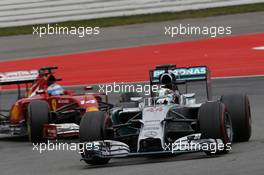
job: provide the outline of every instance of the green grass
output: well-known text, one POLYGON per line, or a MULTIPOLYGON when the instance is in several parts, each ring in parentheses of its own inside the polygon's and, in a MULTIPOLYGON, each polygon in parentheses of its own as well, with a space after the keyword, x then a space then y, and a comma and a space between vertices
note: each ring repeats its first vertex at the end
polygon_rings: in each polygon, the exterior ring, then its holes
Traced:
MULTIPOLYGON (((256 4, 244 5, 225 7, 213 8, 209 9, 197 10, 193 10, 180 12, 168 13, 161 13, 141 15, 130 16, 116 17, 96 19, 87 20, 73 21, 64 22, 56 23, 60 26, 69 27, 74 26, 79 27, 77 26, 88 27, 106 27, 133 24, 152 22, 175 20, 191 18, 205 17, 223 15, 250 12, 264 11, 264 3, 260 3, 256 4)), ((31 25, 27 26, 0 28, 0 36, 20 35, 27 34, 32 34, 33 30, 31 25)), ((46 24, 44 24, 34 25, 35 26, 42 26, 46 24)), ((55 24, 50 24, 53 25, 55 24)))

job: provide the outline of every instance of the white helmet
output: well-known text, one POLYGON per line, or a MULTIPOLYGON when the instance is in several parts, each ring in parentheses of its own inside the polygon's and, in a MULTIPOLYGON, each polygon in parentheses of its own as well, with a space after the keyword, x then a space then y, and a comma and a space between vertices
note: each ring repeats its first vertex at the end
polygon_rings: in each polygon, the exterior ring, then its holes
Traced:
POLYGON ((169 94, 173 94, 173 91, 167 88, 160 88, 162 89, 158 90, 158 95, 159 97, 163 97, 169 95, 169 94))
POLYGON ((174 92, 171 90, 167 88, 161 88, 158 92, 158 98, 157 103, 159 104, 172 103, 174 98, 174 92))

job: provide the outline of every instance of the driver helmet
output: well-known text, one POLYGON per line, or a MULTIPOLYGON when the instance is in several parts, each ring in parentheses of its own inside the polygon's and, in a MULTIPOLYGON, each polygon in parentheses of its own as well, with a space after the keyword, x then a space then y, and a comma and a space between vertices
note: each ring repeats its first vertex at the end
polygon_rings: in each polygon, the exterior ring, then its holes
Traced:
POLYGON ((158 90, 158 98, 157 103, 160 104, 172 103, 174 99, 174 93, 171 89, 165 88, 160 88, 162 89, 158 90))
POLYGON ((64 90, 63 87, 57 84, 51 84, 48 88, 47 90, 49 95, 54 96, 59 95, 63 95, 64 94, 64 90))

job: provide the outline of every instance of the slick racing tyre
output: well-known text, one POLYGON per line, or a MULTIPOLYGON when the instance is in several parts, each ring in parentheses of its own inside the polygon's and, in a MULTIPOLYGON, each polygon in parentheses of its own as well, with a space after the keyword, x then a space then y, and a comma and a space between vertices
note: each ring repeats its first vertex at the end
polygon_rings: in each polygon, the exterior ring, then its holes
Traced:
MULTIPOLYGON (((79 131, 80 137, 80 143, 84 143, 102 140, 109 138, 109 134, 107 133, 106 128, 111 124, 111 120, 110 119, 106 113, 101 111, 97 111, 93 112, 89 112, 85 113, 81 120, 80 125, 80 133, 79 131)), ((99 165, 106 164, 109 162, 110 158, 107 158, 93 157, 90 159, 85 159, 86 155, 89 151, 88 152, 84 150, 82 154, 81 154, 87 164, 95 165, 99 165)))
POLYGON ((35 101, 31 101, 28 106, 27 123, 28 133, 29 141, 31 141, 33 143, 38 143, 47 141, 43 138, 42 132, 43 128, 43 124, 47 124, 49 120, 50 111, 48 103, 46 101, 38 100, 33 100, 35 101))
MULTIPOLYGON (((231 148, 231 144, 233 139, 233 135, 232 126, 231 120, 227 112, 226 108, 224 104, 218 101, 214 102, 207 102, 203 104, 202 105, 199 110, 198 116, 199 122, 199 126, 201 134, 201 138, 204 139, 221 139, 223 142, 223 149, 219 150, 218 150, 213 153, 210 151, 204 151, 208 154, 219 154, 228 153, 231 148)), ((215 145, 218 146, 220 145, 215 145)))
POLYGON ((225 95, 221 97, 221 102, 225 104, 227 108, 227 110, 231 118, 232 122, 233 129, 234 135, 234 142, 242 142, 247 141, 250 139, 251 135, 251 113, 249 100, 247 95, 241 94, 233 94, 229 95, 225 95))

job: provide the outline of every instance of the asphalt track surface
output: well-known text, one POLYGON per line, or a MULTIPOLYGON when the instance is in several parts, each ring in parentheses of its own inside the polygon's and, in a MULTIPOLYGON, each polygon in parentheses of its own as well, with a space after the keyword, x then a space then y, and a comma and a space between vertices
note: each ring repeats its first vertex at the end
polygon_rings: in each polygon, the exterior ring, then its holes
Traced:
MULTIPOLYGON (((0 151, 1 159, 0 163, 1 175, 20 174, 31 175, 40 174, 59 174, 63 175, 68 174, 84 174, 101 175, 105 174, 112 175, 128 175, 141 174, 143 175, 164 174, 168 175, 173 174, 214 174, 220 175, 231 174, 238 175, 236 174, 246 175, 250 174, 259 175, 263 174, 264 169, 263 165, 264 159, 264 149, 263 145, 264 141, 263 128, 264 123, 263 116, 263 109, 264 93, 263 89, 264 83, 264 76, 257 78, 227 79, 213 80, 213 91, 215 99, 224 94, 235 92, 240 92, 247 93, 250 99, 252 111, 253 133, 250 142, 234 144, 231 153, 217 157, 208 157, 203 153, 185 154, 167 158, 136 158, 114 159, 108 164, 104 166, 91 166, 79 161, 80 157, 77 151, 46 151, 41 154, 37 151, 33 151, 33 146, 23 138, 8 138, 4 137, 0 139, 0 151)), ((118 94, 112 95, 110 97, 111 102, 116 102, 118 94)), ((198 93, 203 93, 200 88, 198 93)))
MULTIPOLYGON (((31 144, 26 142, 26 138, 1 137, 0 142, 0 156, 1 154, 0 165, 1 175, 10 174, 84 174, 100 175, 105 174, 113 175, 140 174, 146 175, 149 174, 215 174, 219 175, 224 174, 250 174, 259 175, 263 174, 264 170, 263 164, 264 160, 264 149, 263 145, 264 141, 263 128, 264 122, 263 118, 264 84, 264 77, 248 78, 224 79, 213 80, 213 89, 214 99, 223 94, 235 92, 243 92, 248 94, 251 102, 253 132, 250 142, 244 143, 234 144, 230 154, 217 157, 209 157, 202 153, 186 154, 168 158, 143 158, 113 159, 107 166, 91 166, 87 165, 83 162, 79 162, 80 157, 76 151, 51 151, 40 154, 36 151, 32 151, 33 148, 31 144)), ((52 47, 53 42, 42 43, 43 45, 34 44, 40 49, 34 49, 33 43, 22 44, 17 41, 23 42, 23 39, 31 38, 31 36, 22 36, 6 38, 0 38, 2 44, 3 39, 11 42, 6 42, 5 47, 1 46, 0 57, 4 59, 14 58, 18 60, 23 52, 25 57, 42 56, 49 54, 60 54, 68 52, 77 52, 86 50, 101 49, 105 49, 111 47, 118 47, 122 46, 126 47, 141 44, 168 42, 168 40, 161 37, 161 39, 156 32, 156 38, 149 36, 143 39, 135 37, 137 41, 132 42, 133 37, 115 40, 113 35, 111 36, 113 40, 113 45, 106 42, 100 41, 97 47, 95 42, 89 49, 75 47, 76 50, 72 50, 62 49, 65 41, 61 41, 61 45, 57 52, 52 47), (11 47, 16 48, 11 54, 11 47), (4 48, 10 51, 3 52, 4 48), (129 41, 125 46, 126 39, 129 41), (9 43, 10 48, 6 47, 9 43), (23 49, 29 49, 24 52, 23 49)), ((213 22, 220 23, 219 19, 238 25, 236 34, 263 32, 263 20, 260 20, 264 13, 247 14, 207 18, 204 20, 192 20, 199 24, 209 19, 213 22), (237 21, 244 21, 244 23, 238 23, 237 21)), ((132 30, 133 26, 125 26, 122 28, 117 27, 106 29, 114 31, 129 28, 132 30)), ((110 95, 111 102, 116 103, 118 94, 110 95)), ((76 40, 75 46, 87 44, 84 40, 79 42, 76 40)), ((134 31, 141 30, 140 25, 135 25, 134 31)), ((10 98, 6 96, 1 103, 10 98)), ((157 30, 152 22, 153 29, 157 30)), ((182 40, 189 40, 189 37, 182 40)), ((112 40, 107 37, 107 41, 112 40)), ((161 26, 161 23, 156 24, 161 26)), ((198 39, 194 36, 193 39, 198 39)))

